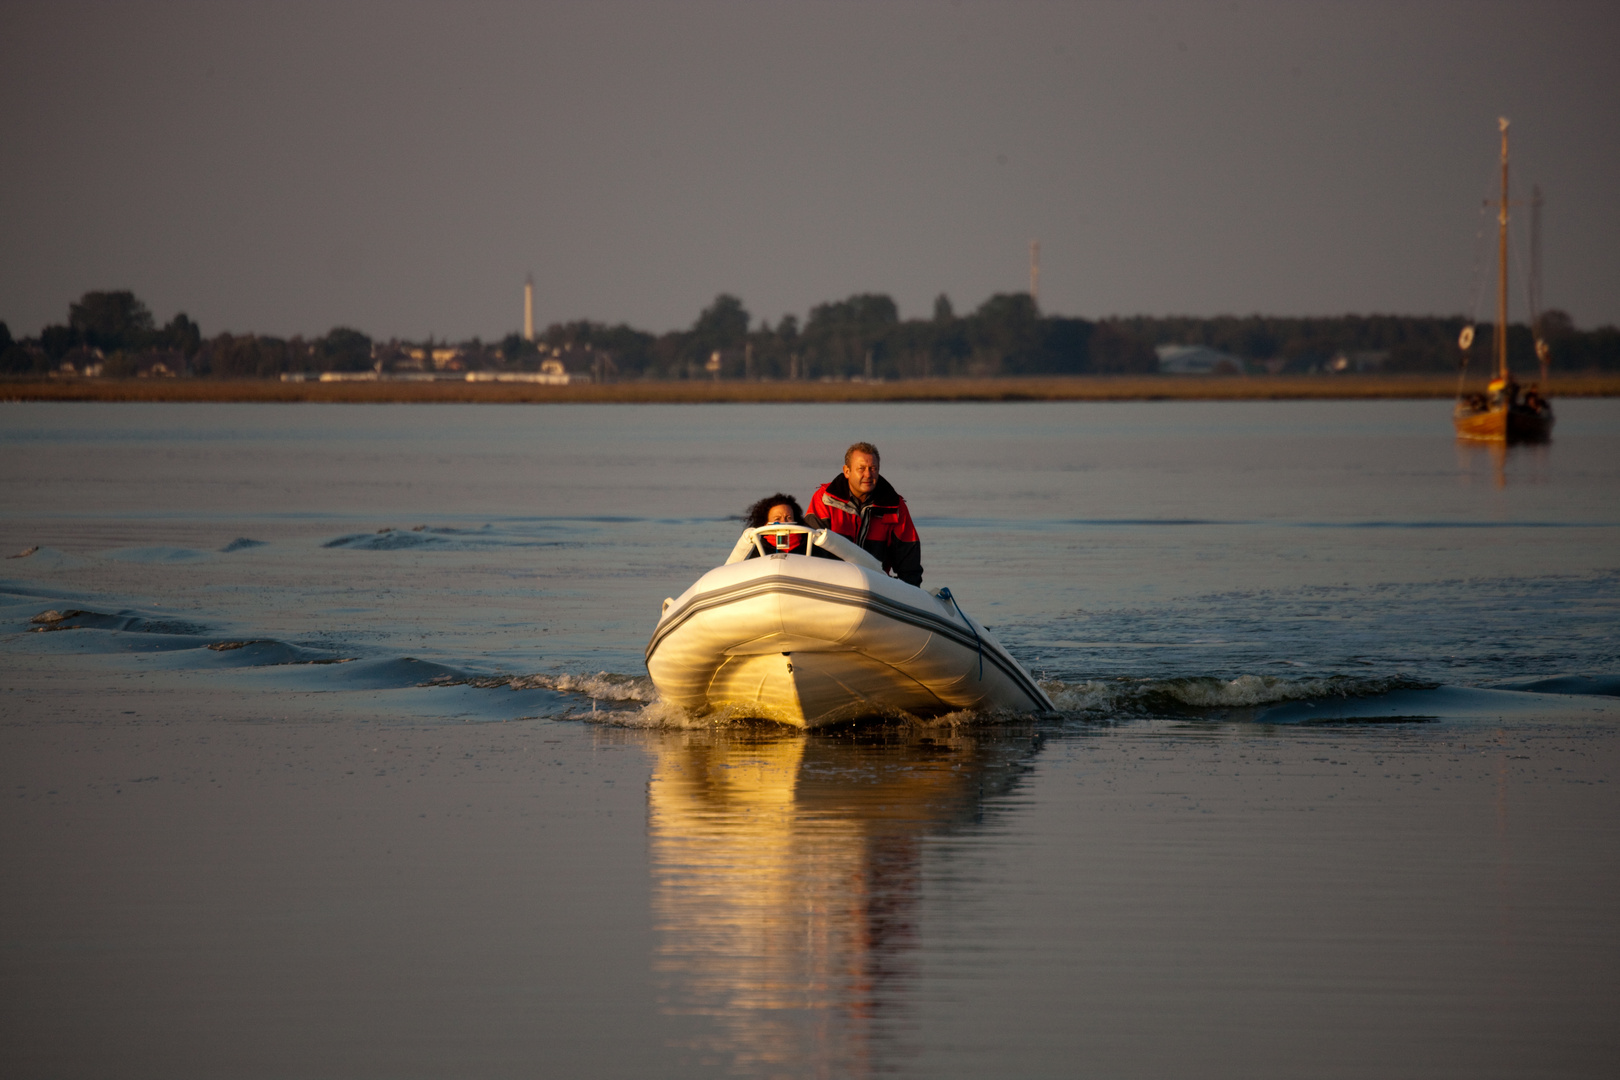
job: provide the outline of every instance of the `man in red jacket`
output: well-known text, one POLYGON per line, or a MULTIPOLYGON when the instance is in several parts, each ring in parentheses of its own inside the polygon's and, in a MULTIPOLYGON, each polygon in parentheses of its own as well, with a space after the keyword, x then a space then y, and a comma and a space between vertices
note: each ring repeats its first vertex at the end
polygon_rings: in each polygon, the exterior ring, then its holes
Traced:
POLYGON ((882 562, 884 570, 913 586, 920 586, 923 570, 920 560, 920 542, 904 499, 879 475, 880 455, 875 445, 860 441, 846 449, 842 474, 818 488, 811 500, 804 519, 813 528, 827 528, 857 543, 882 562))

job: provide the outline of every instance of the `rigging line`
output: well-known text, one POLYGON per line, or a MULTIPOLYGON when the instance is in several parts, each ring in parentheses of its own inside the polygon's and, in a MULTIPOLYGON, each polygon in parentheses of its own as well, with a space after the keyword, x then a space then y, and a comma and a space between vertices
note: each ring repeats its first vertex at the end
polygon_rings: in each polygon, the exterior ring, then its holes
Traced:
POLYGON ((982 682, 983 674, 983 643, 971 621, 961 610, 950 590, 945 587, 941 587, 937 594, 942 599, 950 600, 958 615, 972 632, 978 648, 978 659, 979 663, 978 678, 982 682))
MULTIPOLYGON (((1479 324, 1485 286, 1484 268, 1488 219, 1487 214, 1493 208, 1489 200, 1481 200, 1473 255, 1472 288, 1472 298, 1469 321, 1470 326, 1479 324)), ((1458 402, 1462 399, 1472 352, 1471 348, 1461 349, 1456 396, 1458 402)))
POLYGON ((1456 398, 1459 403, 1462 399, 1470 353, 1471 350, 1465 349, 1460 351, 1462 355, 1459 365, 1459 374, 1456 394, 1456 398))
POLYGON ((1498 188, 1500 181, 1500 163, 1493 153, 1491 165, 1485 172, 1485 181, 1481 188, 1484 195, 1479 204, 1479 223, 1474 251, 1473 282, 1471 313, 1471 322, 1477 324, 1480 320, 1480 314, 1485 287, 1485 258, 1487 234, 1494 240, 1495 214, 1498 209, 1498 188))
POLYGON ((1491 208, 1488 202, 1482 202, 1479 212, 1479 223, 1474 247, 1472 300, 1470 321, 1477 324, 1480 320, 1480 311, 1483 300, 1484 285, 1484 255, 1486 243, 1487 223, 1487 211, 1491 208))
POLYGON ((1510 292, 1516 267, 1524 272, 1527 295, 1530 295, 1529 314, 1527 321, 1534 342, 1536 335, 1536 322, 1537 314, 1528 271, 1524 271, 1526 263, 1520 240, 1522 229, 1517 233, 1512 229, 1510 222, 1508 272, 1510 292))
POLYGON ((1540 186, 1532 185, 1532 195, 1530 203, 1529 244, 1529 259, 1526 283, 1529 317, 1533 338, 1539 339, 1541 334, 1542 293, 1541 211, 1543 204, 1540 186))

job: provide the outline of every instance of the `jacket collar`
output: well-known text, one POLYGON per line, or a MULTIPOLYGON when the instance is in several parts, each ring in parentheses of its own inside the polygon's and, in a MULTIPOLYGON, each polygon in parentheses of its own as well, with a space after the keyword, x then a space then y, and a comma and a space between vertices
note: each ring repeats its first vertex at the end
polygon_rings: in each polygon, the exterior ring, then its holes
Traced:
POLYGON ((859 508, 863 508, 867 505, 886 508, 898 506, 900 497, 889 481, 880 474, 877 483, 865 503, 858 502, 853 496, 850 490, 848 479, 840 472, 827 487, 827 493, 859 508))

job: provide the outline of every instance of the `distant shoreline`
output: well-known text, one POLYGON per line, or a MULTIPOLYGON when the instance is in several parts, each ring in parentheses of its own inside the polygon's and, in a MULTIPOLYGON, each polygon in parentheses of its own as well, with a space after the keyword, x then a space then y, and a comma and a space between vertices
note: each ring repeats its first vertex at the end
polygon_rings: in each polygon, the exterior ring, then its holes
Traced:
MULTIPOLYGON (((1402 399, 1450 399, 1456 394, 1457 378, 1443 375, 1177 376, 1051 376, 917 379, 877 382, 706 381, 702 380, 642 381, 554 386, 540 384, 449 381, 421 382, 287 382, 253 379, 109 378, 0 379, 0 401, 225 402, 568 404, 615 403, 662 404, 753 403, 1100 401, 1219 401, 1402 399)), ((1620 397, 1620 374, 1555 376, 1550 385, 1551 398, 1620 397)), ((1484 379, 1473 378, 1468 387, 1480 390, 1484 379)))

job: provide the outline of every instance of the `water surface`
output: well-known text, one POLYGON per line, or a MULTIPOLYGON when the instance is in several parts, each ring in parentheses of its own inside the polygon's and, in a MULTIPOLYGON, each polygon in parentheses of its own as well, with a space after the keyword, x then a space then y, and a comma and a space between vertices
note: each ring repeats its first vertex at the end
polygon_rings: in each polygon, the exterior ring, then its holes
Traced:
POLYGON ((1596 1075, 1613 1065, 1620 948, 1616 727, 1620 701, 1620 402, 1567 401, 1552 445, 1494 453, 1453 443, 1444 405, 1398 402, 711 406, 0 405, 0 548, 33 554, 0 564, 8 866, 0 987, 14 1075, 308 1075, 917 1075, 1596 1075), (640 658, 660 606, 728 552, 744 505, 778 488, 807 497, 853 439, 872 439, 920 524, 927 586, 946 585, 1049 685, 1061 715, 880 726, 812 735, 686 719, 659 705, 640 658))

